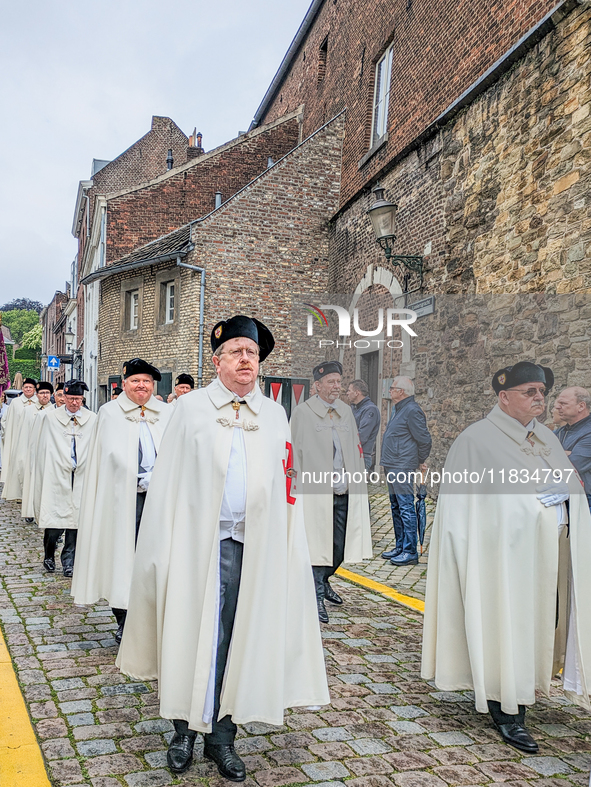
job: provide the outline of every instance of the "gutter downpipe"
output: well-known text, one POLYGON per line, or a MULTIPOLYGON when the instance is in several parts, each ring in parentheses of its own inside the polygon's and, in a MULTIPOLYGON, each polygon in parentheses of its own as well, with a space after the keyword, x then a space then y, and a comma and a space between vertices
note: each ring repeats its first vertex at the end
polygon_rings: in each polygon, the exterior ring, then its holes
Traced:
POLYGON ((199 327, 198 350, 198 387, 201 388, 203 379, 203 345, 204 323, 204 302, 205 280, 205 269, 197 266, 182 262, 179 254, 177 257, 177 266, 189 269, 193 271, 201 274, 200 286, 199 315, 199 327))

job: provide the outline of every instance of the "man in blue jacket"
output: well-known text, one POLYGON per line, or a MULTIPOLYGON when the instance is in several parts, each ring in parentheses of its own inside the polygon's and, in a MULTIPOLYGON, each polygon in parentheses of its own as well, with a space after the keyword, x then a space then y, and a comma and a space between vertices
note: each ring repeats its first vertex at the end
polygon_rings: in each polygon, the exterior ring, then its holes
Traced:
POLYGON ((427 427, 425 415, 421 408, 414 398, 414 383, 407 377, 399 376, 394 379, 390 388, 390 397, 394 406, 383 437, 380 463, 384 469, 388 484, 396 543, 394 548, 383 553, 382 557, 389 560, 395 566, 418 564, 417 541, 417 522, 414 498, 414 474, 418 471, 424 472, 425 468, 424 464, 431 451, 432 440, 427 427))
POLYGON ((351 406, 357 426, 366 470, 371 470, 373 463, 373 455, 377 436, 380 426, 380 412, 378 408, 369 397, 369 389, 365 380, 357 379, 350 383, 347 392, 347 397, 351 406))
POLYGON ((578 386, 563 389, 555 403, 554 408, 558 415, 566 424, 556 432, 557 436, 584 484, 585 492, 591 510, 591 396, 588 390, 578 386))

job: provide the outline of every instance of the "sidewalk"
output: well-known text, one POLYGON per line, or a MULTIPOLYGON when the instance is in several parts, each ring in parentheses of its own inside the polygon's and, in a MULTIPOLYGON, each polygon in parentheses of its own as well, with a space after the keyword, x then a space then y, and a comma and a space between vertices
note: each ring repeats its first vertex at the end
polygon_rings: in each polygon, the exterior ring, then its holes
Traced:
MULTIPOLYGON (((422 615, 339 579, 334 583, 346 601, 343 607, 330 609, 331 624, 322 627, 333 704, 318 712, 288 711, 280 729, 253 722, 241 729, 237 747, 249 770, 246 787, 280 787, 291 784, 330 787, 442 787, 504 784, 508 787, 588 787, 591 762, 591 715, 567 703, 557 686, 550 701, 542 698, 527 718, 541 747, 539 756, 527 757, 501 742, 486 716, 475 713, 469 692, 443 693, 419 679, 422 615)), ((48 575, 41 570, 42 532, 21 520, 17 506, 0 500, 0 622, 54 786, 153 787, 170 784, 216 787, 226 784, 213 765, 204 761, 198 744, 195 761, 188 772, 176 780, 165 767, 165 752, 172 725, 159 717, 155 685, 130 681, 115 668, 114 619, 106 606, 74 608, 69 593, 70 582, 60 574, 48 575)), ((385 527, 383 508, 376 504, 376 527, 385 527)), ((409 574, 385 577, 389 582, 404 582, 409 574)), ((419 577, 409 589, 418 592, 419 577)))

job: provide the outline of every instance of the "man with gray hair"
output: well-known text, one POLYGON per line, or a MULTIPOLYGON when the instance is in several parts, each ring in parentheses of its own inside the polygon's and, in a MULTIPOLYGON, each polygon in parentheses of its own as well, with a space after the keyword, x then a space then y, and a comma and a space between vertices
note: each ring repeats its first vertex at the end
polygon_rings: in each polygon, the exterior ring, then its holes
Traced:
POLYGON ((398 376, 393 379, 390 389, 390 397, 394 407, 383 437, 380 463, 384 469, 388 485, 396 544, 394 548, 383 553, 382 557, 397 566, 418 564, 417 541, 417 521, 414 500, 414 474, 417 470, 423 472, 427 469, 424 464, 431 451, 432 440, 427 427, 425 414, 414 398, 414 384, 408 377, 398 376))
POLYGON ((579 386, 574 386, 563 390, 558 397, 554 406, 557 416, 566 423, 556 433, 566 453, 583 481, 587 500, 591 510, 591 396, 588 390, 579 386))
POLYGON ((347 397, 351 406, 357 426, 360 441, 362 448, 365 467, 369 472, 373 465, 373 458, 377 435, 380 427, 380 411, 369 396, 369 389, 367 383, 361 379, 355 379, 348 385, 347 397))

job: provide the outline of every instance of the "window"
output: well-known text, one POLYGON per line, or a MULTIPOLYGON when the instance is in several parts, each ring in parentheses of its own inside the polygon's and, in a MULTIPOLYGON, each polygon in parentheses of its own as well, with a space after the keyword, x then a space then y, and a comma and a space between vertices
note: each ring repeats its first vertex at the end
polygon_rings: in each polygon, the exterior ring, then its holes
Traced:
POLYGON ((128 330, 136 330, 139 325, 139 290, 133 290, 128 293, 129 303, 129 317, 128 330))
POLYGON ((328 35, 323 41, 319 49, 317 84, 319 85, 323 82, 326 74, 326 70, 328 47, 328 35))
POLYGON ((175 282, 167 282, 165 292, 165 324, 170 324, 174 322, 175 293, 175 282))
POLYGON ((388 108, 393 51, 393 47, 391 45, 376 64, 374 94, 372 121, 372 129, 371 146, 373 147, 385 134, 387 130, 388 108))

